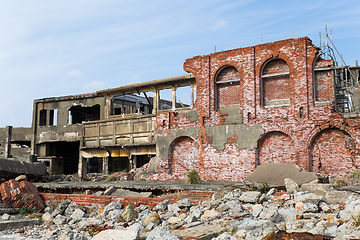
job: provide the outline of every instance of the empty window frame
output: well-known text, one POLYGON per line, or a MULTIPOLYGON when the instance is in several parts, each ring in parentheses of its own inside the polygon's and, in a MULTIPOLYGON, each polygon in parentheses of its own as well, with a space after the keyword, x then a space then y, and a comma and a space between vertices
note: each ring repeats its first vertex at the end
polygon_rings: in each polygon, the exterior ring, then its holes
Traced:
POLYGON ((143 92, 139 94, 131 94, 116 96, 112 98, 111 103, 112 107, 111 105, 112 112, 111 110, 111 115, 132 114, 132 113, 147 114, 151 114, 152 112, 153 104, 152 106, 153 98, 153 93, 151 92, 143 92))
POLYGON ((46 126, 47 118, 47 111, 46 109, 42 109, 41 111, 40 109, 39 120, 39 126, 46 126))
POLYGON ((215 85, 216 93, 216 103, 217 108, 234 105, 239 105, 240 103, 240 79, 239 74, 236 68, 232 66, 225 66, 220 69, 216 75, 215 79, 216 87, 215 85))
POLYGON ((52 109, 54 110, 50 110, 49 125, 52 126, 56 126, 57 124, 57 111, 59 110, 55 109, 52 109))
POLYGON ((286 106, 290 106, 290 90, 289 67, 287 63, 282 59, 278 58, 274 58, 266 62, 263 67, 261 73, 261 83, 262 94, 261 98, 263 106, 267 107, 286 106))
POLYGON ((190 107, 192 104, 191 87, 191 85, 189 85, 187 86, 177 87, 176 90, 176 108, 183 108, 190 107))
POLYGON ((163 110, 172 109, 173 107, 173 99, 172 88, 166 88, 168 89, 163 89, 159 90, 159 106, 158 104, 159 110, 163 110))
POLYGON ((69 109, 69 124, 80 124, 84 122, 100 120, 100 105, 96 104, 96 105, 90 107, 74 106, 69 109))

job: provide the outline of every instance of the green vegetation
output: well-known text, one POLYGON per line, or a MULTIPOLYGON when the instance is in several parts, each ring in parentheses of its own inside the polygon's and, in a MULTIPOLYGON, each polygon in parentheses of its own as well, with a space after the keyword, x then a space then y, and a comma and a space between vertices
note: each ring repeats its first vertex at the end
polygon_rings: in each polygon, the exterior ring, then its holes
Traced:
POLYGON ((194 169, 190 170, 187 174, 186 179, 186 183, 191 184, 197 184, 201 183, 201 179, 199 174, 197 170, 194 169))
POLYGON ((23 216, 30 215, 28 214, 33 214, 34 212, 35 211, 26 207, 22 207, 19 211, 19 214, 23 216))
POLYGON ((114 175, 109 175, 106 179, 105 181, 107 182, 110 181, 116 181, 119 179, 114 175))
POLYGON ((333 184, 333 185, 334 188, 338 188, 346 186, 350 185, 349 184, 347 180, 348 179, 342 178, 335 178, 335 180, 333 184))

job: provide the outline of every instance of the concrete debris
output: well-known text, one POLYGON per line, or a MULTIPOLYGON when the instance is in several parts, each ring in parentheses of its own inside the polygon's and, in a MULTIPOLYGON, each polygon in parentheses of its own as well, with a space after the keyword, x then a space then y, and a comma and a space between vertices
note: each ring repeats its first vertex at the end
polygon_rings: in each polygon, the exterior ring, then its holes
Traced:
POLYGON ((284 186, 284 182, 285 178, 289 178, 296 182, 298 185, 302 185, 303 183, 307 183, 319 179, 319 178, 323 179, 324 177, 313 172, 302 171, 299 166, 294 164, 276 163, 267 163, 259 165, 259 166, 244 180, 257 183, 266 183, 272 186, 284 186))
POLYGON ((115 189, 112 193, 108 194, 105 194, 106 190, 104 193, 104 195, 119 196, 137 197, 150 197, 152 194, 152 192, 137 192, 129 190, 123 189, 115 189))
POLYGON ((33 210, 36 212, 40 212, 44 211, 44 205, 40 196, 37 189, 33 183, 25 181, 19 182, 15 180, 10 180, 5 182, 0 185, 0 190, 2 201, 10 205, 14 208, 20 208, 25 207, 33 210))
POLYGON ((3 178, 7 180, 13 179, 19 176, 20 175, 26 175, 27 179, 36 179, 44 175, 48 175, 45 163, 41 162, 30 162, 16 161, 0 158, 0 178, 3 178))
MULTIPOLYGON (((168 199, 160 202, 153 209, 146 205, 140 205, 134 209, 130 204, 125 207, 121 203, 122 199, 112 202, 104 207, 102 211, 94 211, 88 207, 80 206, 67 200, 58 205, 55 210, 46 208, 42 218, 45 224, 26 229, 22 236, 47 239, 93 239, 97 240, 106 239, 132 239, 136 240, 145 239, 151 240, 164 239, 210 239, 214 240, 265 239, 282 239, 286 236, 304 236, 315 239, 353 239, 360 238, 360 229, 355 219, 360 217, 360 196, 355 193, 337 191, 325 184, 312 182, 307 188, 312 191, 325 191, 325 196, 320 196, 312 192, 301 191, 301 187, 292 193, 286 192, 277 192, 272 188, 265 194, 255 191, 248 191, 236 189, 219 198, 202 201, 196 204, 185 198, 171 204, 168 199)), ((14 234, 19 230, 6 230, 0 234, 14 234)))

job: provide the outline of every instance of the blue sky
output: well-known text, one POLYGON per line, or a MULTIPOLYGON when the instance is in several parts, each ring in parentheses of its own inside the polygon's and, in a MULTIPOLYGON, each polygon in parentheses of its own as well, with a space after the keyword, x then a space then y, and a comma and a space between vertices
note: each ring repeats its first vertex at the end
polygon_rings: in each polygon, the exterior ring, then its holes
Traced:
POLYGON ((214 45, 218 51, 260 44, 262 38, 264 43, 290 38, 294 32, 294 37, 309 36, 318 47, 320 32, 324 35, 325 24, 332 30, 334 43, 343 56, 347 64, 354 65, 356 60, 360 60, 360 0, 348 1, 307 1, 272 1, 240 0, 236 1, 194 0, 167 1, 163 0, 104 0, 100 1, 86 0, 39 1, 11 0, 1 0, 0 5, 0 110, 0 128, 7 125, 31 127, 33 99, 78 94, 139 82, 186 74, 182 68, 185 59, 214 52, 214 45))

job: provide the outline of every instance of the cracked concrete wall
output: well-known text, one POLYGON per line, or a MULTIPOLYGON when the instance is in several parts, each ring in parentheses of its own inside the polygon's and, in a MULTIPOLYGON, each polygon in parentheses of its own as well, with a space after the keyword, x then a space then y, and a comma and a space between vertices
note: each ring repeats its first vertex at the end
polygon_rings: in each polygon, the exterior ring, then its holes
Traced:
POLYGON ((223 125, 219 126, 206 127, 206 134, 214 139, 211 145, 219 151, 223 151, 228 140, 237 136, 237 140, 233 144, 239 149, 245 149, 252 150, 257 147, 257 141, 264 131, 259 125, 255 125, 248 127, 245 125, 223 125))

